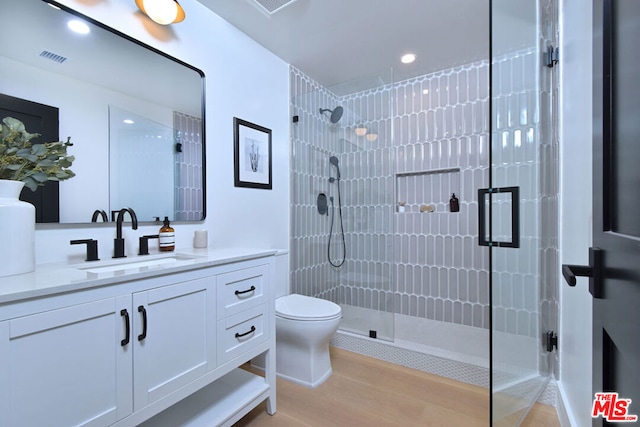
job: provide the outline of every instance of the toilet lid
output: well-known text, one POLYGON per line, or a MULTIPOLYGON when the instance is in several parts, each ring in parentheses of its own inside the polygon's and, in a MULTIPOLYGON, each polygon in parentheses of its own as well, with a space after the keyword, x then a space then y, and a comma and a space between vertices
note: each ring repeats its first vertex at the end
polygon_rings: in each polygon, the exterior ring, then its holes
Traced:
POLYGON ((341 312, 340 306, 332 302, 318 298, 309 297, 297 294, 292 294, 276 299, 275 303, 276 313, 279 317, 295 320, 323 320, 332 319, 340 316, 341 312))

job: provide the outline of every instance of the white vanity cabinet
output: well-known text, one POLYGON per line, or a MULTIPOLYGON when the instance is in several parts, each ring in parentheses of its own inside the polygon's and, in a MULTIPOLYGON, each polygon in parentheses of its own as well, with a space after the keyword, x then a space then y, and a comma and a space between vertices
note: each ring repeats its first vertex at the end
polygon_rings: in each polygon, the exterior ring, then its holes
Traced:
POLYGON ((48 311, 0 322, 0 425, 9 427, 58 426, 107 426, 132 413, 132 358, 120 343, 125 337, 125 314, 131 313, 131 296, 109 298, 48 311))
POLYGON ((275 343, 273 295, 269 281, 273 270, 273 257, 260 257, 234 262, 147 277, 74 292, 15 302, 16 306, 0 305, 0 425, 9 427, 56 426, 202 426, 230 425, 266 398, 269 413, 275 412, 275 343), (264 377, 251 374, 237 367, 258 356, 265 357, 267 361, 264 377), (18 314, 10 319, 3 316, 3 307, 7 313, 18 314))

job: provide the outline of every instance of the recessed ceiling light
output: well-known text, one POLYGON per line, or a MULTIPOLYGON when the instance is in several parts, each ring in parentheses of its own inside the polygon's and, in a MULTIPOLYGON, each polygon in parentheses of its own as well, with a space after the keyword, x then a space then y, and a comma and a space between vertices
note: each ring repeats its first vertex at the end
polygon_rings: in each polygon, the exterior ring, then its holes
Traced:
POLYGON ((87 34, 91 31, 90 30, 87 24, 82 21, 78 20, 72 20, 68 22, 68 28, 77 33, 82 34, 87 34))
POLYGON ((133 124, 134 122, 134 121, 130 119, 126 119, 122 121, 126 124, 133 124))
POLYGON ((412 53, 407 53, 401 57, 401 62, 405 64, 408 64, 414 62, 416 58, 416 55, 412 53))

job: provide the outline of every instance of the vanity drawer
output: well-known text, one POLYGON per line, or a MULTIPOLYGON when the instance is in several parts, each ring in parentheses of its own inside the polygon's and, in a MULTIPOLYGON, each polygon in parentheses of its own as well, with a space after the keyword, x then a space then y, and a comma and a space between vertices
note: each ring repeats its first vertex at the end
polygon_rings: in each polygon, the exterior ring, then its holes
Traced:
POLYGON ((268 339, 269 324, 269 320, 266 315, 268 311, 266 303, 264 304, 228 318, 218 321, 218 359, 219 363, 223 363, 232 359, 249 350, 256 345, 261 343, 268 339))
POLYGON ((220 319, 239 313, 250 308, 258 306, 266 302, 266 291, 265 286, 268 275, 268 265, 261 265, 254 267, 248 268, 218 275, 216 280, 217 288, 217 318, 220 319))

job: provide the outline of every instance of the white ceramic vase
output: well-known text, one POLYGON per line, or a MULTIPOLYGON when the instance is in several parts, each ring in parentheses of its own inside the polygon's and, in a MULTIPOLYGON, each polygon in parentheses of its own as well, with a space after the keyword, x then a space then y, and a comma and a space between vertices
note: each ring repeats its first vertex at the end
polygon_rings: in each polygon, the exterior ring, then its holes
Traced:
POLYGON ((2 231, 3 242, 0 246, 0 277, 2 277, 31 272, 35 270, 35 208, 32 204, 18 200, 20 193, 24 185, 22 181, 0 180, 0 224, 2 231))

